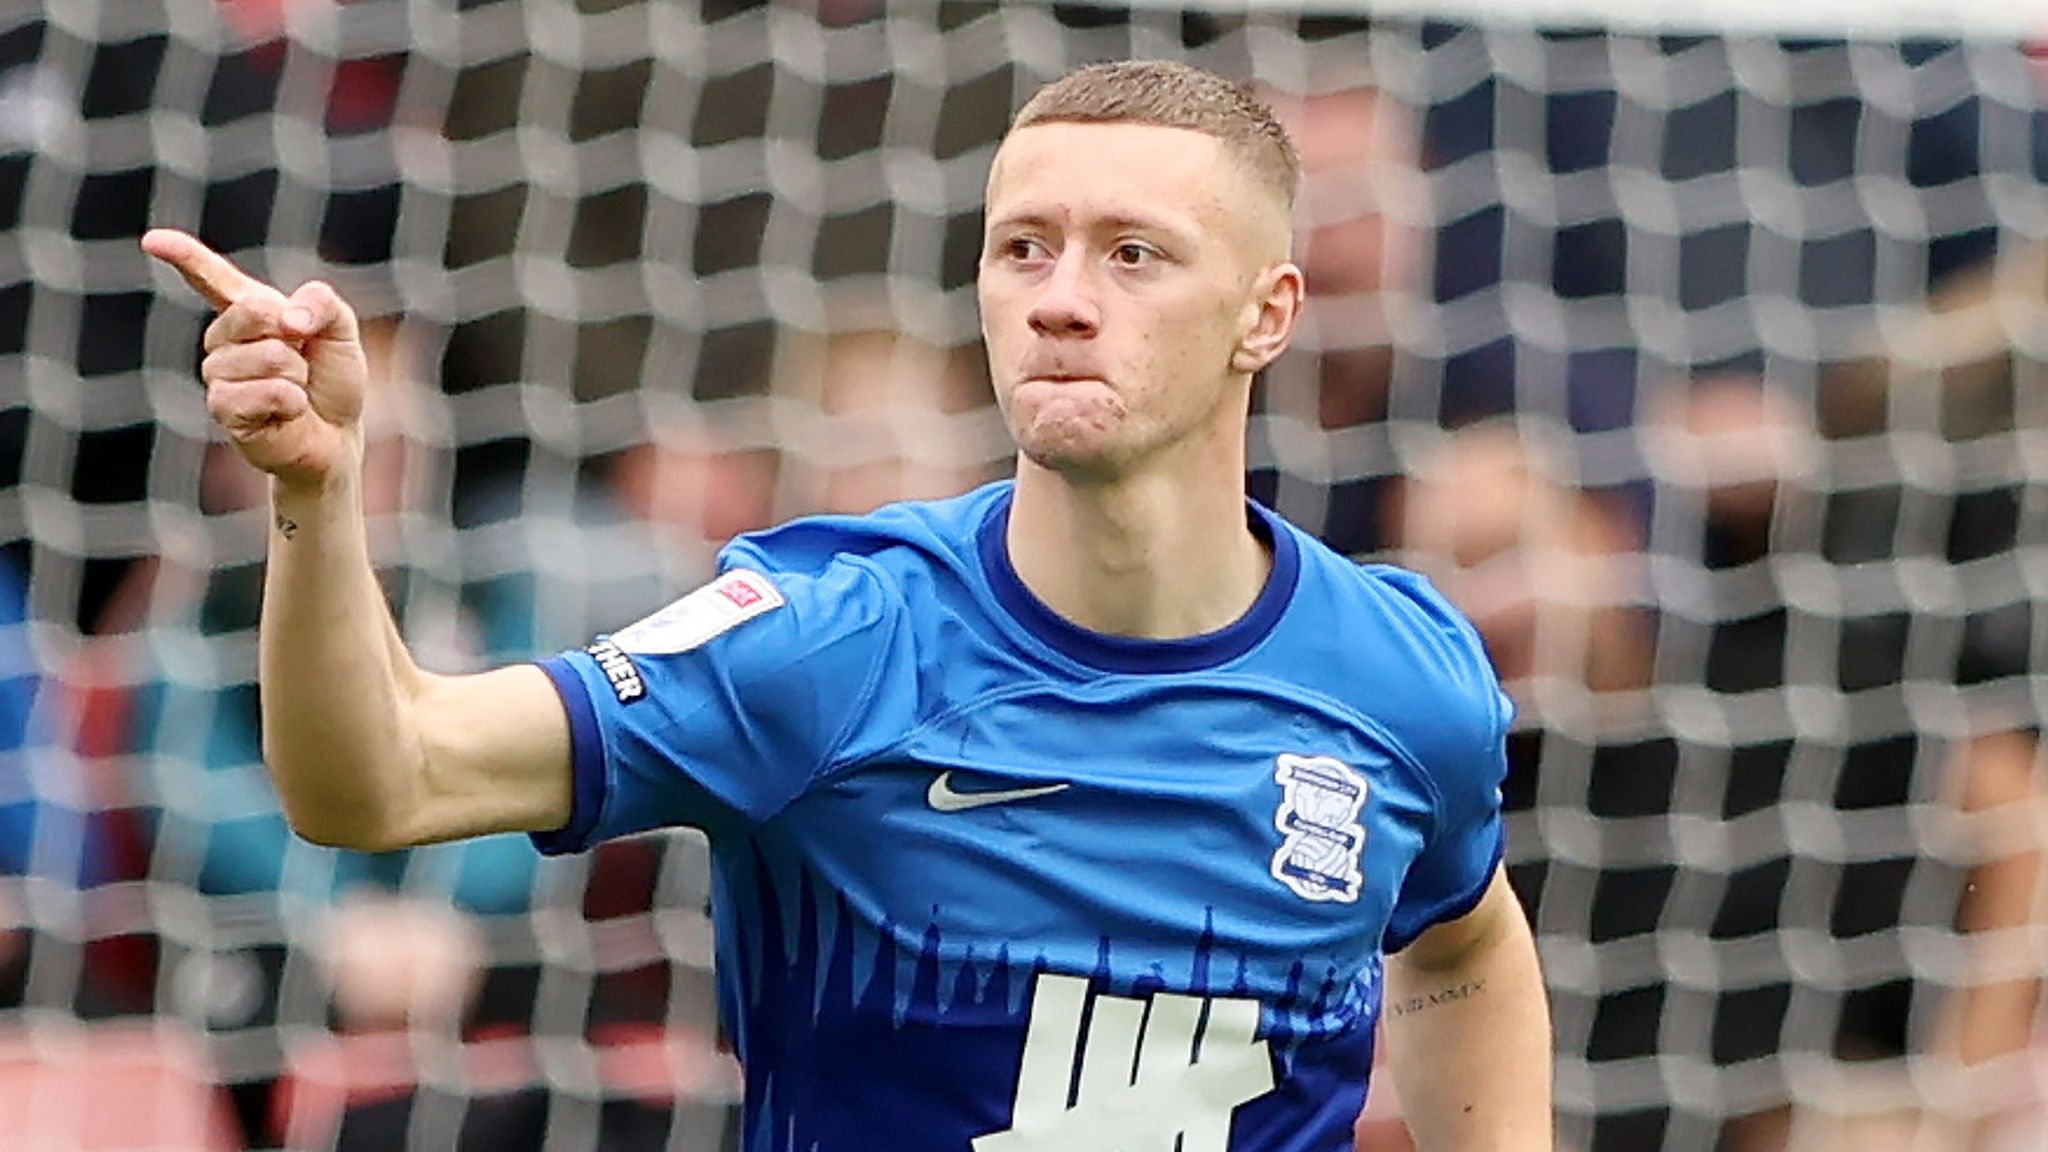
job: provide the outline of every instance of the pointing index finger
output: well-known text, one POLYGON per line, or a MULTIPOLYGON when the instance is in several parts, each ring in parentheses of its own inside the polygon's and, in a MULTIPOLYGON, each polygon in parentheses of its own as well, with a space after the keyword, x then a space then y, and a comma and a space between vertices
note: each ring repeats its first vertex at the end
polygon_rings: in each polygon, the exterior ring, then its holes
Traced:
POLYGON ((217 310, 224 310, 237 302, 260 283, 192 235, 172 229, 150 229, 142 238, 141 245, 145 253, 170 265, 217 310))

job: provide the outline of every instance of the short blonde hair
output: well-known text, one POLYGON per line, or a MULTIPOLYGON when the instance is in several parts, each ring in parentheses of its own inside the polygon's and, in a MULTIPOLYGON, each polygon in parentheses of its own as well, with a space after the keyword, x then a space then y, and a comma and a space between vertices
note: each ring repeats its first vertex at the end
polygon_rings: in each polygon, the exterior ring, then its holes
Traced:
POLYGON ((1041 88, 1018 112, 1009 131, 1047 123, 1127 123, 1191 130, 1219 140, 1292 211, 1301 176, 1300 161, 1291 137, 1271 109, 1249 88, 1203 70, 1177 62, 1149 60, 1097 64, 1079 69, 1041 88))

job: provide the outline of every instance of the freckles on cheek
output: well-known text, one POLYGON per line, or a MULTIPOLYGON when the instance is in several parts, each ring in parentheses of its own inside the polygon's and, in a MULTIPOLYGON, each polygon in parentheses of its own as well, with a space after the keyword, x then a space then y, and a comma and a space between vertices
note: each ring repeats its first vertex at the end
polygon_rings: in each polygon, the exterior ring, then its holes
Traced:
POLYGON ((1127 412, 1127 406, 1123 396, 1110 394, 1104 403, 1094 409, 1091 414, 1091 421, 1097 428, 1106 429, 1121 421, 1127 412))

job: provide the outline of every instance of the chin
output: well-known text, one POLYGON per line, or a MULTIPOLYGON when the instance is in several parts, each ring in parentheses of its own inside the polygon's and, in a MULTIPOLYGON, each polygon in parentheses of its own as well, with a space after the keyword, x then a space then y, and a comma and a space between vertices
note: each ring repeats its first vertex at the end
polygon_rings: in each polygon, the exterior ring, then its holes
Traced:
POLYGON ((1074 407, 1033 406, 1010 421, 1012 435, 1023 455, 1044 467, 1060 470, 1083 466, 1114 451, 1115 424, 1099 411, 1087 411, 1074 407))
POLYGON ((1042 469, 1075 478, 1101 478, 1114 475, 1121 470, 1121 462, 1129 455, 1104 442, 1098 437, 1056 436, 1038 435, 1019 437, 1019 449, 1022 456, 1042 469))
POLYGON ((1020 453, 1032 463, 1046 470, 1061 473, 1089 473, 1101 470, 1105 464, 1106 453, 1066 442, 1027 442, 1020 443, 1020 453))

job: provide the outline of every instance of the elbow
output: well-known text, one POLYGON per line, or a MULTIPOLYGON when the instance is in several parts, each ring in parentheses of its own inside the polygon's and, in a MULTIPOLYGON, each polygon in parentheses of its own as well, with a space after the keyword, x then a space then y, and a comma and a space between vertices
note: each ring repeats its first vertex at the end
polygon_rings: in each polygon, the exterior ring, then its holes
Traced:
POLYGON ((368 852, 376 851, 354 830, 288 816, 287 821, 293 832, 299 839, 318 847, 368 852))
POLYGON ((383 822, 363 813, 321 811, 309 805, 286 803, 283 808, 287 823, 297 837, 317 846, 370 853, 388 852, 410 846, 402 836, 383 822))
POLYGON ((287 825, 297 837, 317 846, 371 853, 391 851, 411 846, 400 823, 392 814, 392 808, 371 795, 348 795, 308 787, 309 783, 348 769, 331 765, 296 764, 269 748, 265 755, 287 825))
POLYGON ((287 809, 287 824, 300 839, 320 847, 371 853, 393 851, 407 846, 396 837, 380 834, 377 829, 353 822, 298 815, 287 809))

